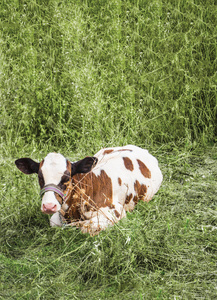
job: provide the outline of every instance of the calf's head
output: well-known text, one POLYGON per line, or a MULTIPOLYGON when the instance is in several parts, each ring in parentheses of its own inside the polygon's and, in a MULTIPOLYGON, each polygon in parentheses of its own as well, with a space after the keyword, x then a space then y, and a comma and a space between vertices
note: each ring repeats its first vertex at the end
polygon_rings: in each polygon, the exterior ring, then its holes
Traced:
POLYGON ((97 162, 97 158, 93 157, 87 157, 79 161, 72 163, 68 161, 65 157, 58 153, 50 153, 39 163, 29 158, 21 158, 15 161, 17 168, 25 174, 30 174, 37 173, 42 197, 41 212, 48 214, 52 214, 60 210, 63 203, 64 195, 68 195, 72 189, 71 184, 71 179, 75 174, 80 173, 88 173, 97 162))

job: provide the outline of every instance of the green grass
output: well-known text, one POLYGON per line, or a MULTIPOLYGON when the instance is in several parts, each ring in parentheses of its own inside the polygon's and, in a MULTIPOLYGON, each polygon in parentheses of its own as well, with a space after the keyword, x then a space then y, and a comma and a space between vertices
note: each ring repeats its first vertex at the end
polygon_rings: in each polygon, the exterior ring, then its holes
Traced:
POLYGON ((183 139, 184 144, 196 141, 205 143, 214 139, 216 135, 216 39, 217 35, 216 18, 216 6, 214 0, 200 1, 165 1, 63 1, 13 1, 4 1, 1 7, 1 86, 1 103, 4 120, 1 129, 2 137, 9 131, 16 131, 26 144, 33 140, 47 142, 48 137, 55 146, 69 141, 73 150, 80 147, 86 151, 106 145, 125 144, 129 141, 139 144, 150 144, 172 142, 183 139))
POLYGON ((0 299, 175 299, 215 299, 217 286, 216 261, 217 242, 216 237, 217 222, 216 201, 217 149, 215 144, 217 133, 216 69, 217 39, 217 6, 214 0, 165 1, 161 0, 126 1, 114 0, 107 1, 11 0, 0 3, 0 189, 1 193, 0 242, 0 299), (83 234, 76 228, 50 228, 47 216, 40 214, 39 189, 36 176, 25 176, 15 168, 14 160, 21 157, 30 157, 39 161, 49 152, 57 151, 73 160, 92 155, 102 147, 123 145, 129 143, 144 147, 157 157, 164 176, 162 187, 149 204, 139 203, 134 211, 116 225, 94 237, 83 234))
POLYGON ((2 170, 6 182, 12 177, 14 183, 2 183, 3 197, 1 220, 1 288, 0 296, 5 299, 111 299, 215 299, 217 282, 216 263, 216 250, 217 242, 216 238, 217 218, 216 206, 217 202, 216 191, 217 160, 216 147, 210 148, 203 154, 204 149, 199 149, 192 152, 172 150, 164 148, 157 152, 164 175, 164 182, 160 190, 153 200, 147 204, 139 203, 135 211, 122 220, 118 224, 94 237, 82 234, 77 228, 66 229, 54 228, 49 228, 48 217, 41 214, 39 208, 40 204, 37 184, 28 177, 21 175, 15 170, 8 173, 6 163, 2 170))

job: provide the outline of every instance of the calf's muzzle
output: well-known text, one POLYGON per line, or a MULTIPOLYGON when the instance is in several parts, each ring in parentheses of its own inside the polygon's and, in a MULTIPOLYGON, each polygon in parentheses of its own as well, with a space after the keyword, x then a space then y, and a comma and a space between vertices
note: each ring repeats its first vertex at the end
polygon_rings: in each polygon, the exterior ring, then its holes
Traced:
MULTIPOLYGON (((48 184, 44 186, 44 187, 40 192, 41 199, 45 193, 49 191, 51 191, 58 194, 61 198, 61 201, 57 199, 61 206, 60 212, 63 217, 68 208, 68 206, 65 202, 66 200, 66 195, 57 185, 53 184, 48 184)), ((56 212, 57 212, 57 205, 52 203, 45 203, 47 204, 43 204, 42 209, 43 207, 43 212, 47 214, 52 214, 56 212)))

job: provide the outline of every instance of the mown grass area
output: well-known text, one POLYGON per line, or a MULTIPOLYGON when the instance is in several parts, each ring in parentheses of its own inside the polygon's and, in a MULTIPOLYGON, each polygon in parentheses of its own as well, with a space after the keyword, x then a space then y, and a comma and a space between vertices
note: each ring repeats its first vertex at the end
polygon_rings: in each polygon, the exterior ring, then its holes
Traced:
POLYGON ((0 299, 211 299, 215 299, 217 294, 216 253, 217 246, 216 235, 217 224, 216 199, 217 148, 215 144, 217 131, 216 102, 217 5, 215 0, 164 1, 158 0, 128 1, 113 0, 107 1, 11 0, 0 3, 0 171, 1 211, 0 224, 0 299), (114 226, 94 237, 83 234, 76 228, 50 228, 47 216, 40 214, 39 189, 36 176, 24 176, 15 168, 14 159, 27 156, 39 161, 49 152, 58 151, 73 161, 88 155, 92 155, 102 147, 126 145, 133 144, 146 148, 158 158, 164 177, 163 185, 149 204, 139 203, 135 211, 114 226))

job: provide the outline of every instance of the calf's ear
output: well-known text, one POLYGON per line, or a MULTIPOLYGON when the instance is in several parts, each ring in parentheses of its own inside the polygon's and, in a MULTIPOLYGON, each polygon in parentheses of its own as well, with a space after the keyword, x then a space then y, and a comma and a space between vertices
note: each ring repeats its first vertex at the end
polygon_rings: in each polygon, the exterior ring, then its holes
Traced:
POLYGON ((71 163, 71 174, 72 176, 78 173, 86 173, 90 171, 96 164, 98 160, 96 157, 87 157, 83 159, 74 163, 71 163))
POLYGON ((38 163, 29 158, 20 158, 15 161, 15 163, 18 169, 25 174, 27 174, 38 173, 39 169, 39 167, 40 163, 38 163))

